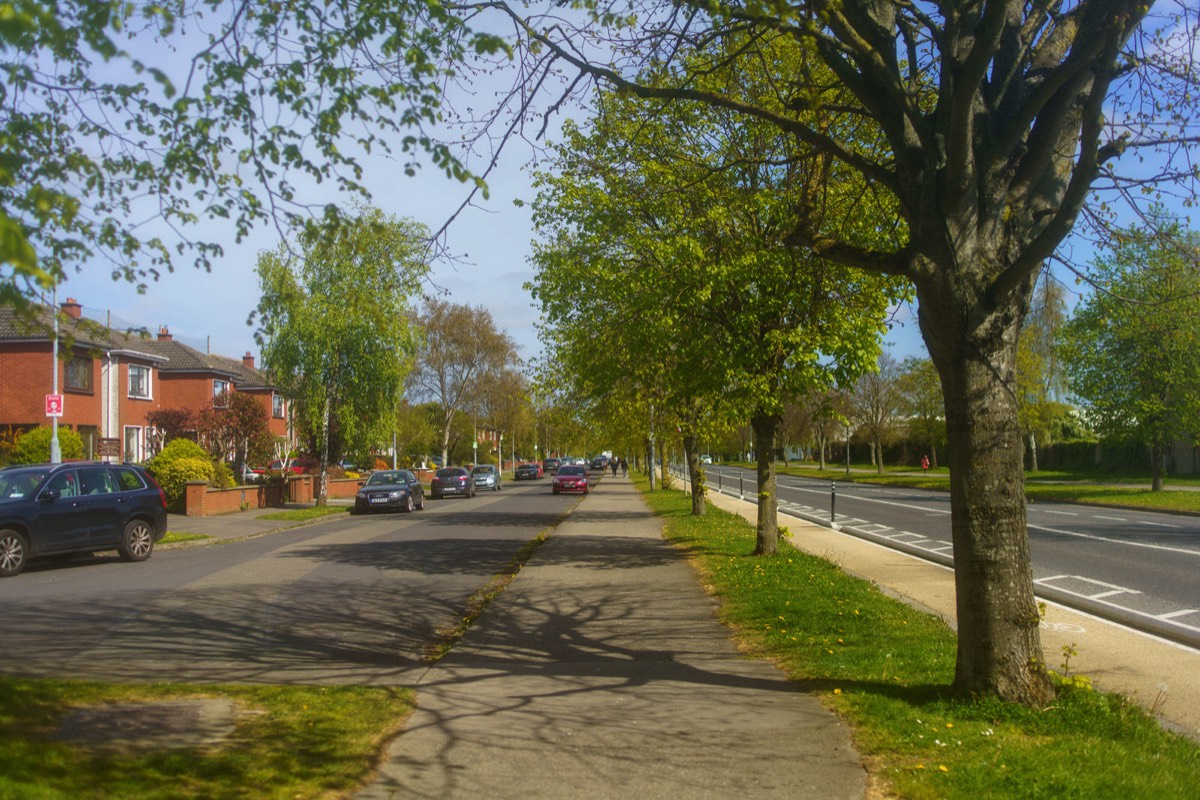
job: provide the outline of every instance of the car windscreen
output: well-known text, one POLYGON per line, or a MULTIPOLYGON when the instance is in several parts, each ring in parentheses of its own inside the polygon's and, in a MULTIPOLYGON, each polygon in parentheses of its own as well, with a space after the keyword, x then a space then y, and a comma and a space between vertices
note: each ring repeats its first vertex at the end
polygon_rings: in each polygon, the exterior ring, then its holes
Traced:
POLYGON ((566 466, 559 469, 558 474, 561 476, 576 476, 585 475, 586 471, 582 467, 576 466, 566 466))
POLYGON ((459 468, 444 468, 438 470, 435 477, 442 478, 452 478, 461 477, 463 473, 459 468))
POLYGON ((404 473, 398 472, 375 472, 369 478, 366 485, 403 484, 407 483, 404 473))

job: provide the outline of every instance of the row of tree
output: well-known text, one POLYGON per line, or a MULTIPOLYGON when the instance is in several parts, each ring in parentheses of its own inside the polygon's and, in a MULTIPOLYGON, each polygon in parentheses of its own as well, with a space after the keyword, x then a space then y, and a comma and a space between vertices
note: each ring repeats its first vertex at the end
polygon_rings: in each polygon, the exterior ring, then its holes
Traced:
MULTIPOLYGON (((709 207, 682 204, 678 216, 662 208, 655 223, 701 222, 689 247, 733 278, 742 244, 757 237, 794 250, 746 251, 762 265, 762 283, 673 281, 674 299, 643 312, 677 329, 646 332, 664 360, 603 375, 608 386, 633 375, 635 390, 585 396, 603 414, 644 419, 688 407, 637 370, 664 369, 675 346, 682 366, 705 356, 685 335, 724 318, 690 301, 723 296, 751 301, 750 327, 767 346, 730 368, 736 322, 706 375, 765 432, 777 414, 755 369, 779 358, 813 375, 845 378, 875 361, 873 348, 808 361, 803 354, 829 347, 827 325, 854 325, 867 282, 905 281, 918 296, 921 330, 944 391, 958 596, 956 690, 1046 705, 1052 693, 1043 663, 1028 551, 1015 377, 1021 328, 1031 305, 1036 273, 1070 233, 1105 231, 1117 206, 1143 210, 1159 191, 1191 201, 1199 174, 1191 151, 1199 140, 1195 4, 1189 0, 1091 0, 912 4, 856 0, 802 0, 780 4, 646 0, 630 8, 583 0, 566 13, 556 4, 328 0, 271 6, 268 13, 211 14, 207 4, 78 2, 17 4, 0 30, 5 53, 0 109, 0 299, 21 308, 79 264, 108 257, 113 273, 141 282, 174 263, 181 225, 220 219, 240 236, 258 221, 292 221, 306 213, 295 175, 362 192, 360 154, 397 147, 410 174, 423 153, 436 167, 482 191, 483 183, 436 134, 437 123, 451 119, 453 142, 502 146, 538 107, 553 114, 598 85, 644 99, 689 152, 694 187, 709 175, 741 172, 739 209, 758 216, 719 218, 709 207), (841 321, 761 305, 791 264, 816 307, 831 293, 851 311, 841 321), (470 91, 457 117, 447 89, 486 73, 489 92, 470 91), (512 91, 490 91, 499 72, 511 62, 512 91)), ((645 234, 608 264, 667 265, 687 249, 672 235, 663 251, 645 234)), ((193 243, 201 266, 221 251, 212 240, 193 243)), ((659 291, 626 271, 628 290, 659 291)), ((632 324, 629 305, 602 319, 632 324)), ((648 199, 657 191, 651 179, 640 184, 648 199)))

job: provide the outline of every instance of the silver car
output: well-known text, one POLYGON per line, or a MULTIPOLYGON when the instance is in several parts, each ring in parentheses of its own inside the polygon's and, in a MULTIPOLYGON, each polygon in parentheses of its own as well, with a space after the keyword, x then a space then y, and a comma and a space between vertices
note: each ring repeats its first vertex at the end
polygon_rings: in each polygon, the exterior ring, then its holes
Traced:
POLYGON ((489 489, 494 491, 498 491, 502 489, 500 471, 493 465, 478 465, 473 468, 471 473, 477 489, 489 489))

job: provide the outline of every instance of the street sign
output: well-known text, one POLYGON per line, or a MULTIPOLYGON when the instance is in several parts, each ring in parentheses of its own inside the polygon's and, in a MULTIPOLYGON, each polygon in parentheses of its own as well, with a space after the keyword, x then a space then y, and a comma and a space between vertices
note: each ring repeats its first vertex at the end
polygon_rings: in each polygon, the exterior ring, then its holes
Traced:
POLYGON ((45 397, 46 417, 61 417, 63 414, 63 396, 59 394, 47 394, 45 397))

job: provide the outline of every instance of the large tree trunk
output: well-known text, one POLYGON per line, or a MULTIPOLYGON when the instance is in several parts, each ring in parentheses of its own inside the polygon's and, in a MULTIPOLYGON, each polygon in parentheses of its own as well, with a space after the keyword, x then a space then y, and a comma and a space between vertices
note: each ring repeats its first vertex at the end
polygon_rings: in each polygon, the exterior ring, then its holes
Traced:
POLYGON ((755 441, 758 487, 758 510, 755 555, 770 555, 777 552, 778 544, 777 498, 774 465, 774 443, 780 420, 780 415, 759 413, 754 415, 751 421, 755 437, 755 441))
POLYGON ((702 516, 706 514, 707 506, 705 499, 706 488, 705 483, 704 471, 701 465, 697 451, 697 441, 695 435, 685 434, 683 438, 684 451, 688 469, 691 489, 692 516, 702 516))
POLYGON ((1024 493, 1023 444, 1012 387, 1020 320, 1024 310, 1020 303, 979 312, 974 331, 964 332, 961 320, 938 310, 936 302, 923 296, 920 317, 924 338, 941 377, 946 409, 957 605, 958 649, 954 690, 961 695, 991 695, 1028 704, 1046 703, 1054 696, 1046 671, 1039 629, 1040 619, 1033 589, 1024 493))

